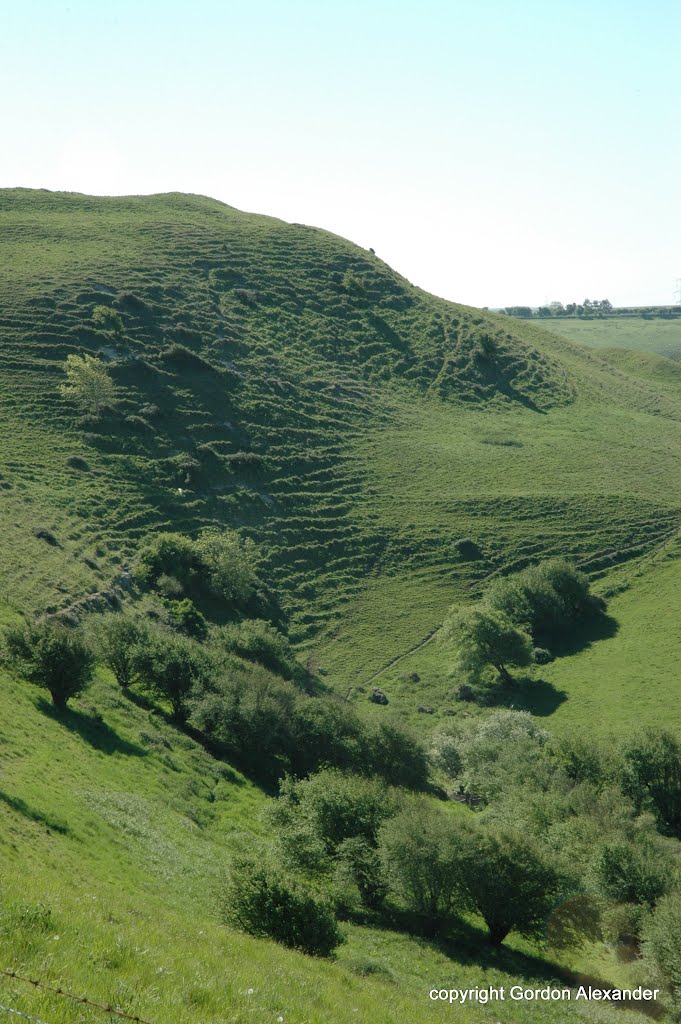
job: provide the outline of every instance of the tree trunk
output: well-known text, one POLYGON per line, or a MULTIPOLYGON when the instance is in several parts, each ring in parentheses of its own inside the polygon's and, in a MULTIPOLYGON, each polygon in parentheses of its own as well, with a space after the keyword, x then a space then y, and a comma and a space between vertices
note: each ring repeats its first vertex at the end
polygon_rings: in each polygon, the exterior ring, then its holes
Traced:
POLYGON ((54 705, 58 710, 63 711, 67 709, 67 699, 60 693, 50 690, 50 694, 54 705))
POLYGON ((494 666, 497 670, 501 679, 504 684, 510 684, 513 682, 513 678, 503 664, 496 664, 494 666))
POLYGON ((497 947, 501 945, 508 934, 510 930, 510 928, 502 924, 488 924, 490 943, 497 947))

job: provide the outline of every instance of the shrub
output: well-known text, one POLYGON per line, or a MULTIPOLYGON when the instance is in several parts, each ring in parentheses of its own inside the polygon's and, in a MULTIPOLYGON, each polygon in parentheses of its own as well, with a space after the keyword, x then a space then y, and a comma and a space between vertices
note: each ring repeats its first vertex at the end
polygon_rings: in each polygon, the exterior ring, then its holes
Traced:
POLYGON ((165 599, 164 604, 168 617, 168 621, 171 627, 186 635, 201 641, 207 639, 208 629, 205 617, 198 610, 190 599, 186 598, 180 601, 165 599))
POLYGON ((138 577, 145 583, 152 585, 157 584, 161 576, 175 577, 184 587, 190 586, 204 566, 194 543, 190 538, 178 533, 159 533, 147 539, 138 552, 136 569, 138 577))
POLYGON ((225 919, 253 936, 268 938, 311 955, 327 957, 344 941, 330 903, 317 895, 306 885, 265 864, 253 860, 241 859, 235 863, 228 886, 225 902, 225 919))
POLYGON ((669 887, 669 881, 672 876, 673 863, 664 858, 659 850, 651 848, 650 844, 636 846, 623 840, 606 843, 601 850, 595 865, 596 874, 600 889, 607 898, 617 903, 642 904, 652 908, 669 887))
POLYGON ((304 780, 285 779, 282 784, 279 798, 272 810, 272 820, 279 833, 287 832, 304 821, 318 838, 327 854, 333 857, 345 840, 359 838, 373 848, 377 845, 379 828, 385 820, 398 810, 401 798, 398 792, 378 779, 371 779, 328 767, 304 780))
POLYGON ((116 311, 104 305, 99 305, 94 307, 92 314, 92 321, 95 326, 103 330, 111 333, 118 337, 122 336, 124 329, 124 325, 120 314, 116 311))
POLYGON ((62 625, 47 621, 43 621, 10 628, 5 633, 5 653, 11 664, 29 681, 48 690, 55 706, 63 710, 71 698, 83 692, 91 681, 94 669, 94 655, 84 639, 80 629, 68 629, 62 625))
POLYGON ((459 777, 467 792, 474 794, 487 801, 535 779, 542 766, 545 745, 549 735, 538 726, 532 716, 526 712, 499 709, 493 712, 482 720, 474 720, 468 728, 461 731, 458 743, 458 752, 464 768, 459 777))
POLYGON ((261 665, 289 680, 300 673, 293 650, 287 638, 272 625, 264 620, 258 619, 247 619, 236 625, 230 625, 222 628, 217 635, 219 645, 245 659, 261 665))
POLYGON ((591 594, 587 577, 564 559, 556 558, 529 567, 521 572, 493 581, 485 593, 484 605, 507 616, 512 622, 529 630, 535 638, 556 636, 569 631, 577 624, 601 616, 605 607, 603 600, 591 594))
POLYGON ((655 967, 671 991, 675 1010, 675 1020, 681 1016, 681 892, 677 890, 661 898, 652 914, 645 922, 642 929, 642 945, 644 961, 655 967))
POLYGON ((151 689, 168 700, 171 704, 173 716, 178 722, 185 722, 189 713, 189 698, 193 689, 205 684, 210 677, 211 666, 199 646, 188 638, 165 630, 157 629, 148 634, 147 642, 136 648, 134 667, 139 678, 151 689))
POLYGON ((127 689, 131 683, 135 681, 140 657, 139 647, 148 640, 148 630, 142 622, 125 611, 105 616, 94 624, 95 649, 100 659, 113 673, 118 683, 123 689, 127 689))
POLYGON ((521 837, 509 831, 495 834, 481 830, 470 840, 463 870, 464 890, 472 908, 480 914, 488 927, 490 940, 493 945, 500 945, 511 930, 529 937, 542 937, 548 916, 560 900, 566 886, 565 880, 544 854, 525 837, 521 837))
POLYGON ((408 908, 424 918, 427 931, 436 932, 462 898, 463 888, 462 868, 466 847, 466 832, 458 822, 453 821, 436 808, 422 799, 413 802, 382 826, 379 836, 379 849, 385 875, 392 889, 404 902, 408 908))
POLYGON ((336 882, 347 891, 348 883, 355 887, 362 905, 372 910, 378 910, 383 906, 387 893, 387 886, 383 874, 380 856, 377 850, 364 838, 357 836, 344 840, 337 849, 335 867, 336 882))
POLYGON ((61 393, 67 398, 72 400, 86 412, 99 416, 101 411, 115 401, 117 389, 102 361, 89 355, 79 356, 74 353, 67 356, 64 369, 68 381, 60 387, 61 393))
POLYGON ((390 722, 382 722, 367 733, 365 762, 357 764, 357 770, 380 776, 388 784, 414 790, 422 790, 427 787, 429 774, 428 758, 425 748, 407 729, 390 722))
POLYGON ((244 604, 254 593, 258 585, 257 568, 259 553, 255 544, 250 539, 242 539, 236 531, 227 529, 210 529, 203 532, 197 540, 195 548, 207 570, 210 588, 217 596, 231 604, 244 604))
POLYGON ((622 753, 624 761, 622 784, 623 791, 631 798, 639 811, 649 809, 654 813, 661 827, 670 833, 681 834, 681 745, 673 734, 664 730, 650 729, 622 744, 622 753))

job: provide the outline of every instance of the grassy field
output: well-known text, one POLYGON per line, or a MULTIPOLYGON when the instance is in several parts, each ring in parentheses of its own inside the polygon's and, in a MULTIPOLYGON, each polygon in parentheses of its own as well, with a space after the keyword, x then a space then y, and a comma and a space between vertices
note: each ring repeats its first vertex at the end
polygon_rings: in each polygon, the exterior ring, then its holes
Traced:
MULTIPOLYGON (((455 701, 450 656, 436 635, 450 604, 476 600, 488 579, 555 553, 569 556, 589 574, 597 591, 621 590, 610 603, 618 631, 527 675, 510 698, 560 730, 586 727, 605 732, 657 720, 681 728, 681 712, 673 672, 678 646, 673 618, 681 522, 681 382, 677 364, 652 353, 584 348, 539 326, 449 303, 420 292, 370 253, 321 230, 245 214, 203 197, 175 195, 113 199, 13 190, 0 192, 0 595, 7 620, 21 612, 58 611, 111 591, 123 598, 139 540, 160 529, 197 533, 210 524, 236 527, 260 545, 301 657, 314 657, 327 681, 369 715, 400 718, 425 735, 450 713, 485 713, 455 701), (66 355, 86 352, 104 358, 119 389, 117 406, 98 418, 84 416, 59 393, 66 355), (104 304, 121 314, 122 333, 103 332, 91 321, 94 307, 104 304), (387 708, 366 700, 376 684, 390 695, 387 708)), ((571 968, 617 982, 629 976, 602 945, 568 957, 519 942, 491 955, 475 920, 440 945, 353 925, 335 961, 322 963, 234 933, 220 923, 219 891, 233 853, 268 841, 258 818, 267 795, 174 728, 153 707, 126 698, 101 674, 91 695, 56 717, 29 687, 4 675, 0 687, 0 785, 3 858, 0 945, 5 962, 103 1001, 113 1000, 157 1024, 265 1020, 335 1024, 355 1020, 437 1021, 450 1010, 427 1000, 431 986, 543 981, 571 968)), ((607 1007, 507 1004, 456 1012, 465 1021, 611 1020, 607 1007)), ((53 1024, 90 1021, 93 1013, 1 981, 12 1004, 53 1024)))
POLYGON ((621 317, 614 316, 602 319, 564 318, 548 318, 542 321, 542 327, 572 341, 598 349, 609 348, 623 348, 660 355, 673 359, 681 359, 681 319, 671 320, 659 318, 644 319, 640 317, 625 316, 621 317))

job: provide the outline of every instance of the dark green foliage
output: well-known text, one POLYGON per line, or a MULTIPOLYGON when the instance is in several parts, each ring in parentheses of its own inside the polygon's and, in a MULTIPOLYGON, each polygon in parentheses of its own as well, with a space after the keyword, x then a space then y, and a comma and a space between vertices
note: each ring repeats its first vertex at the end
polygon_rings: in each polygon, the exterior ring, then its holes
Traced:
POLYGON ((675 735, 665 730, 650 729, 622 743, 622 753, 624 764, 622 784, 624 792, 631 797, 638 810, 649 809, 655 814, 661 828, 676 835, 681 835, 681 746, 675 735))
POLYGON ((143 645, 136 648, 134 667, 139 679, 154 692, 168 700, 171 705, 174 719, 183 723, 189 715, 189 697, 194 687, 205 686, 211 674, 211 665, 199 645, 187 637, 160 629, 150 631, 143 645))
POLYGON ((528 837, 518 835, 511 831, 495 833, 480 830, 469 840, 462 872, 462 881, 466 897, 473 909, 480 914, 488 927, 490 940, 493 945, 500 945, 511 930, 527 936, 540 937, 544 934, 548 917, 558 903, 566 888, 566 881, 547 856, 534 845, 528 837))
POLYGON ((601 616, 604 609, 604 601, 591 595, 587 577, 563 559, 557 558, 543 562, 507 577, 498 578, 485 590, 484 605, 507 616, 513 622, 529 630, 535 638, 558 636, 573 629, 578 625, 601 616))
POLYGON ((301 667, 297 664, 294 652, 287 638, 271 624, 262 619, 246 619, 240 623, 223 627, 216 635, 216 643, 221 647, 247 660, 261 665, 284 678, 289 679, 301 676, 301 667))
POLYGON ((675 1011, 675 1020, 681 1016, 681 890, 677 889, 660 900, 653 913, 646 921, 642 930, 644 961, 650 968, 655 968, 660 973, 672 995, 672 1001, 675 1011))
POLYGON ((488 667, 493 666, 504 681, 508 683, 511 679, 507 666, 526 666, 532 663, 533 651, 530 635, 521 628, 517 627, 505 611, 481 607, 466 609, 453 608, 443 626, 442 640, 452 645, 457 653, 457 667, 460 672, 474 680, 479 680, 483 673, 488 667))
POLYGON ((152 585, 156 584, 161 576, 169 576, 175 578, 185 587, 191 586, 199 572, 205 567, 194 543, 190 538, 178 533, 159 533, 146 540, 139 550, 137 558, 137 576, 145 583, 152 585))
POLYGON ((125 689, 136 680, 141 651, 148 638, 148 628, 141 620, 126 612, 119 612, 105 616, 93 624, 96 653, 103 663, 109 667, 121 687, 125 689))
POLYGON ((84 638, 81 629, 69 629, 62 625, 47 621, 41 621, 11 628, 5 631, 4 642, 6 657, 15 669, 31 682, 48 690, 55 706, 63 710, 70 699, 82 693, 90 683, 94 668, 94 655, 84 638))
POLYGON ((651 844, 633 844, 621 841, 606 843, 602 848, 596 863, 596 871, 601 890, 608 899, 618 903, 636 903, 653 907, 669 887, 673 872, 673 861, 663 856, 662 852, 651 844))
POLYGON ((391 785, 416 790, 426 789, 429 774, 427 753, 422 744, 403 726, 390 722, 383 722, 367 734, 367 752, 364 764, 360 763, 356 764, 357 770, 378 775, 391 785))
POLYGON ((311 888, 298 879, 294 879, 265 863, 242 859, 234 863, 224 902, 224 915, 228 922, 257 937, 269 938, 313 956, 330 956, 334 949, 344 941, 330 903, 313 892, 311 888))
POLYGON ((354 836, 343 841, 338 847, 336 853, 336 879, 342 882, 347 880, 356 887, 361 904, 371 910, 378 910, 383 907, 387 893, 387 886, 383 874, 379 852, 371 843, 361 836, 354 836))
POLYGON ((188 636, 200 641, 205 640, 208 634, 207 620, 188 597, 181 600, 165 599, 164 604, 168 617, 168 621, 171 627, 188 636))
POLYGON ((385 875, 394 893, 398 895, 407 907, 421 917, 427 930, 435 932, 462 900, 467 875, 463 868, 467 853, 467 832, 458 820, 453 820, 422 799, 408 805, 398 814, 387 821, 381 829, 379 838, 381 858, 385 875))

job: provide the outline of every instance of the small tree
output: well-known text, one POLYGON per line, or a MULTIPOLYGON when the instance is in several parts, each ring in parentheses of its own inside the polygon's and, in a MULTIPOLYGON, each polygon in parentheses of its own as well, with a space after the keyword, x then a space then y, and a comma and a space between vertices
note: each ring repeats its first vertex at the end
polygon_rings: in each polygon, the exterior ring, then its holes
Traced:
POLYGON ((247 660, 260 664, 287 679, 302 675, 299 667, 296 662, 295 654, 287 638, 269 622, 259 619, 247 619, 237 624, 231 624, 222 628, 217 635, 219 645, 247 660))
POLYGON ((157 585, 162 578, 177 580, 182 587, 190 587, 197 577, 205 568, 194 541, 180 533, 162 532, 153 535, 146 539, 140 548, 137 556, 136 573, 141 581, 150 585, 157 585))
POLYGON ((461 899, 463 878, 461 870, 465 855, 467 833, 460 825, 422 799, 413 802, 400 813, 386 822, 379 832, 379 848, 385 875, 393 892, 402 898, 407 907, 424 918, 428 931, 435 932, 461 899))
POLYGON ((480 914, 488 927, 490 940, 493 945, 500 945, 511 930, 530 937, 539 937, 543 934, 548 916, 560 900, 564 886, 561 876, 544 855, 525 838, 510 832, 495 834, 481 831, 470 842, 462 871, 464 878, 464 888, 471 906, 480 914))
POLYGON ((244 858, 234 864, 224 903, 224 916, 228 922, 255 936, 268 938, 311 955, 326 957, 344 940, 330 904, 315 893, 301 881, 288 877, 281 871, 267 864, 244 858))
POLYGON ((624 761, 622 788, 633 801, 639 811, 647 809, 653 812, 662 828, 677 835, 681 834, 681 744, 673 734, 664 730, 650 729, 624 742, 622 750, 624 761))
POLYGON ((217 596, 230 603, 243 604, 252 596, 258 586, 257 568, 259 553, 256 545, 249 539, 242 539, 236 531, 227 529, 210 529, 203 532, 196 542, 196 549, 208 571, 211 588, 217 596))
POLYGON ((507 668, 508 665, 522 667, 530 665, 533 659, 533 647, 531 638, 525 630, 517 626, 503 613, 481 607, 461 610, 455 609, 446 620, 443 631, 443 639, 453 644, 458 650, 457 668, 470 678, 479 679, 487 666, 494 666, 503 682, 510 682, 512 678, 507 668))
POLYGON ((77 403, 83 410, 99 415, 103 406, 112 404, 115 400, 117 389, 102 361, 89 355, 82 356, 71 354, 66 358, 65 371, 68 382, 60 386, 61 394, 77 403))
POLYGON ((197 643, 179 634, 159 630, 150 634, 146 643, 136 648, 134 668, 140 679, 156 692, 170 702, 175 721, 185 722, 189 714, 188 701, 194 687, 202 684, 210 674, 210 665, 197 643))
POLYGON ((681 891, 677 890, 661 898, 652 914, 643 924, 643 941, 642 945, 644 960, 647 964, 656 968, 672 994, 673 1003, 676 1013, 674 1019, 678 1020, 681 1009, 681 891))
POLYGON ((47 621, 42 621, 8 629, 5 634, 5 649, 8 660, 29 681, 48 690, 55 706, 61 710, 65 709, 69 699, 83 692, 91 681, 94 669, 94 654, 84 639, 80 629, 68 629, 62 625, 47 621))
POLYGON ((121 688, 126 689, 136 680, 138 663, 140 659, 139 646, 143 646, 148 637, 148 629, 144 623, 125 612, 117 612, 103 617, 94 624, 95 649, 100 659, 113 673, 121 688))

